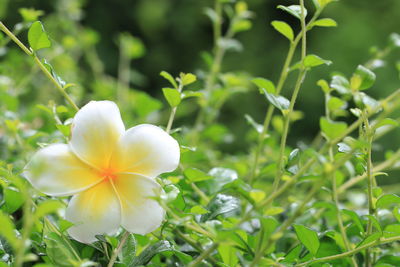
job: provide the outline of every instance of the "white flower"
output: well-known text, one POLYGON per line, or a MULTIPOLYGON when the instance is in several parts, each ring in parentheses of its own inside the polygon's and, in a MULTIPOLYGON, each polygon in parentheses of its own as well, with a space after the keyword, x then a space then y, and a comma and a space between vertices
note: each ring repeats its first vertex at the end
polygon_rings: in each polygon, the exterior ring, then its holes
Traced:
POLYGON ((162 173, 173 171, 178 166, 180 155, 178 142, 160 128, 152 125, 144 124, 125 130, 117 105, 110 101, 92 101, 83 107, 75 116, 72 127, 72 135, 69 144, 53 144, 38 151, 33 157, 26 167, 25 172, 26 177, 36 189, 50 196, 73 196, 66 210, 66 219, 75 224, 68 231, 72 238, 84 243, 90 243, 96 241, 95 235, 102 234, 115 234, 120 225, 130 232, 140 234, 146 234, 158 228, 162 222, 165 212, 154 198, 160 191, 160 186, 153 179, 162 173))

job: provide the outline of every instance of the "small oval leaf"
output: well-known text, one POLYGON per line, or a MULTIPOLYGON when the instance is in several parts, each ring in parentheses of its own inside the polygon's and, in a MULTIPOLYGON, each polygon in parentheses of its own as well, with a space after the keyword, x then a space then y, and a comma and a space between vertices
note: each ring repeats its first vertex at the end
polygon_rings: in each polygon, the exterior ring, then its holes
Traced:
POLYGON ((45 48, 49 48, 51 45, 51 41, 50 41, 46 32, 41 22, 37 21, 33 23, 29 29, 28 34, 28 41, 31 48, 35 51, 45 48))
POLYGON ((280 21, 272 21, 271 24, 275 29, 291 41, 293 41, 294 37, 294 34, 292 29, 286 22, 280 21))

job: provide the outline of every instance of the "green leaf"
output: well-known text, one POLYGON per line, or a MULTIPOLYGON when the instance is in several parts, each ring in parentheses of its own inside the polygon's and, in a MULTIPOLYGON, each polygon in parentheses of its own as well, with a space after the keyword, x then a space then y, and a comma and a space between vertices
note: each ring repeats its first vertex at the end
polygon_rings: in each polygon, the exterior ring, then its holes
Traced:
POLYGON ((321 117, 320 122, 320 126, 322 133, 328 141, 329 140, 333 140, 341 136, 346 132, 347 128, 347 124, 344 122, 337 122, 331 121, 324 117, 321 117))
POLYGON ((189 98, 191 97, 195 97, 200 98, 204 97, 204 96, 203 92, 197 91, 187 91, 187 90, 181 93, 182 100, 183 99, 189 98))
POLYGON ((263 87, 262 90, 264 93, 268 101, 277 108, 281 110, 281 111, 289 109, 290 103, 290 101, 284 97, 282 96, 269 93, 263 87))
POLYGON ((18 240, 15 235, 14 231, 15 227, 12 221, 8 216, 7 214, 3 213, 3 211, 0 211, 0 236, 3 236, 7 241, 14 249, 17 248, 18 242, 18 240))
POLYGON ((359 65, 356 70, 351 79, 351 88, 355 90, 364 90, 369 88, 374 84, 376 77, 375 73, 372 72, 372 71, 365 67, 361 65, 359 65))
POLYGON ((350 217, 353 222, 357 227, 359 229, 360 233, 364 233, 364 228, 361 220, 357 213, 351 210, 344 209, 340 211, 342 212, 342 213, 350 217))
POLYGON ((322 79, 318 81, 317 84, 317 85, 321 87, 322 91, 326 94, 330 92, 330 88, 328 82, 322 79))
POLYGON ((75 224, 71 222, 63 219, 59 219, 58 221, 58 225, 60 232, 64 232, 68 229, 74 225, 75 224))
POLYGON ((316 55, 310 54, 311 55, 307 55, 304 60, 304 65, 305 67, 310 68, 324 64, 326 65, 330 65, 332 62, 328 60, 325 60, 316 55))
POLYGON ((177 209, 182 210, 185 208, 186 204, 185 199, 184 200, 181 190, 175 185, 171 184, 164 186, 165 196, 165 202, 177 209))
POLYGON ((373 98, 362 92, 356 92, 354 95, 354 100, 358 107, 362 109, 366 108, 368 111, 369 112, 377 112, 381 109, 380 105, 379 101, 378 101, 373 98))
POLYGON ((238 175, 236 171, 228 168, 217 167, 213 167, 208 173, 213 179, 210 180, 206 183, 208 184, 210 193, 213 194, 218 192, 225 187, 233 183, 238 180, 238 175))
POLYGON ((332 2, 338 1, 336 0, 313 0, 313 2, 316 8, 319 9, 326 6, 327 5, 332 2))
POLYGON ((146 52, 146 49, 141 39, 135 37, 128 33, 123 33, 119 35, 121 48, 125 55, 127 56, 131 59, 136 59, 144 56, 146 52))
POLYGON ((378 220, 375 216, 367 214, 368 215, 364 215, 363 217, 367 217, 369 221, 372 225, 378 232, 382 234, 382 229, 378 220))
POLYGON ((11 186, 7 186, 9 187, 4 188, 3 192, 4 196, 4 204, 2 207, 3 210, 8 213, 11 214, 13 213, 21 207, 24 202, 25 199, 23 194, 18 190, 20 189, 11 186))
POLYGON ((297 149, 292 150, 289 155, 288 161, 288 165, 290 165, 297 164, 299 160, 300 154, 300 149, 296 148, 297 149))
POLYGON ((275 86, 273 82, 269 80, 264 78, 259 77, 251 80, 260 90, 262 93, 261 89, 265 89, 268 93, 274 94, 276 91, 275 86))
POLYGON ((48 214, 56 212, 64 206, 60 201, 56 200, 46 200, 38 205, 34 214, 35 218, 38 219, 48 214))
POLYGON ((238 252, 238 250, 235 246, 231 246, 233 245, 228 243, 223 243, 218 246, 218 251, 222 259, 223 263, 227 266, 237 266, 238 261, 239 261, 237 256, 238 252))
POLYGON ((376 204, 377 208, 388 208, 392 205, 395 204, 399 204, 400 202, 400 196, 399 196, 395 194, 387 194, 382 196, 377 200, 376 204))
POLYGON ((213 178, 213 177, 198 169, 194 168, 189 168, 184 170, 184 174, 186 178, 187 178, 189 182, 196 182, 208 180, 213 178))
POLYGON ((398 207, 394 207, 392 211, 393 215, 396 219, 399 223, 400 221, 400 208, 398 207))
MULTIPOLYGON (((293 16, 299 19, 301 19, 301 6, 299 5, 292 5, 288 6, 278 5, 278 7, 276 8, 283 10, 287 12, 293 16)), ((307 11, 304 7, 304 17, 308 16, 307 15, 307 11)))
POLYGON ((256 130, 259 134, 262 133, 263 127, 264 126, 260 124, 255 121, 250 115, 246 114, 245 113, 245 118, 248 123, 256 130))
POLYGON ((351 146, 348 145, 348 144, 341 142, 337 144, 338 148, 338 151, 344 153, 351 153, 352 149, 351 146))
POLYGON ((232 38, 220 38, 218 41, 218 46, 228 51, 234 51, 239 52, 243 50, 243 46, 239 40, 232 38))
POLYGON ((31 48, 35 51, 37 51, 44 48, 48 48, 52 45, 45 30, 41 22, 37 21, 33 23, 29 29, 28 34, 28 41, 31 48))
POLYGON ((368 236, 358 244, 357 245, 356 247, 359 247, 373 242, 379 239, 382 235, 382 233, 378 232, 376 233, 374 233, 368 236))
POLYGON ((202 215, 200 221, 203 222, 214 219, 215 218, 220 215, 228 213, 236 210, 240 207, 240 203, 238 199, 232 196, 227 195, 223 194, 219 194, 213 198, 208 205, 207 208, 210 212, 202 215))
POLYGON ((280 207, 271 207, 269 208, 263 213, 268 216, 273 216, 279 214, 280 214, 285 211, 284 208, 280 207))
POLYGON ((400 34, 396 33, 391 33, 390 37, 389 38, 390 45, 394 47, 400 47, 400 34))
POLYGON ((134 261, 136 254, 136 242, 135 238, 133 234, 129 234, 123 247, 120 253, 119 258, 126 266, 130 266, 134 261))
POLYGON ((383 232, 384 237, 387 238, 391 237, 400 236, 400 224, 391 224, 386 226, 383 232))
POLYGON ((397 127, 399 126, 399 122, 390 118, 386 118, 377 123, 375 127, 376 129, 380 127, 387 126, 392 126, 397 127))
POLYGON ((200 215, 208 213, 209 211, 202 206, 200 205, 195 205, 197 206, 193 206, 190 211, 190 213, 196 214, 200 214, 200 215))
POLYGON ((165 71, 161 71, 160 75, 169 81, 173 87, 177 89, 178 87, 178 86, 175 80, 172 75, 165 71))
POLYGON ((164 88, 162 89, 164 96, 171 107, 176 107, 180 104, 181 100, 181 95, 179 91, 175 89, 171 88, 164 88))
POLYGON ((329 110, 332 112, 346 108, 347 105, 345 101, 337 97, 330 97, 327 104, 329 110))
POLYGON ((303 245, 299 244, 289 251, 285 256, 283 261, 281 262, 288 263, 293 263, 297 261, 299 259, 301 251, 302 251, 302 246, 303 245))
POLYGON ((250 196, 252 200, 254 200, 255 203, 259 203, 260 202, 265 198, 266 194, 264 191, 256 189, 254 189, 249 192, 249 196, 250 196))
POLYGON ((336 21, 330 18, 324 18, 322 19, 316 20, 312 25, 312 26, 327 27, 336 27, 337 25, 336 21))
POLYGON ((159 110, 162 106, 162 102, 157 99, 152 97, 143 91, 131 90, 130 100, 131 102, 136 108, 134 109, 138 116, 143 117, 147 116, 153 112, 159 110))
POLYGON ((215 167, 211 169, 208 174, 218 180, 223 180, 229 182, 233 181, 237 179, 238 179, 238 175, 236 171, 231 169, 219 167, 215 167))
POLYGON ((66 84, 66 83, 54 70, 51 64, 46 61, 48 60, 44 59, 43 58, 43 63, 44 65, 50 73, 55 79, 60 86, 64 88, 64 90, 69 87, 73 86, 73 84, 66 84))
POLYGON ((191 73, 181 73, 180 76, 182 83, 183 86, 185 86, 195 82, 197 79, 196 75, 195 75, 191 73))
MULTIPOLYGON (((261 225, 260 234, 256 236, 256 237, 255 241, 259 244, 265 244, 267 240, 271 237, 279 225, 278 221, 272 217, 263 217, 259 218, 261 225)), ((264 252, 266 253, 270 253, 274 250, 274 246, 271 246, 269 250, 264 252)))
POLYGON ((218 21, 219 17, 217 13, 211 8, 208 7, 204 9, 204 14, 212 21, 210 22, 216 23, 218 21))
POLYGON ((53 232, 49 232, 43 239, 43 240, 46 245, 46 252, 48 257, 55 266, 60 266, 64 267, 73 266, 73 262, 75 261, 75 257, 71 249, 69 244, 66 243, 66 241, 55 233, 53 232))
POLYGON ((21 8, 17 10, 21 15, 24 21, 27 22, 32 22, 38 20, 39 16, 45 15, 43 14, 45 13, 41 10, 36 10, 32 8, 21 8))
POLYGON ((163 240, 149 246, 140 253, 140 255, 135 258, 131 266, 138 266, 147 265, 154 256, 160 253, 167 251, 175 251, 173 245, 169 242, 165 240, 163 240))
POLYGON ((71 133, 71 129, 70 125, 56 124, 57 129, 66 137, 69 137, 71 133))
POLYGON ((246 31, 252 28, 252 22, 250 20, 246 19, 239 19, 234 21, 232 27, 232 31, 236 33, 246 31))
POLYGON ((341 94, 348 94, 350 91, 350 84, 348 80, 344 77, 340 75, 336 75, 332 77, 332 81, 331 82, 330 87, 335 89, 341 94))
POLYGON ((285 22, 281 21, 272 21, 271 24, 275 29, 291 41, 293 41, 294 35, 292 28, 285 22))
POLYGON ((302 244, 309 250, 312 255, 316 255, 320 245, 320 241, 319 241, 317 232, 306 227, 302 225, 295 224, 293 226, 296 232, 297 236, 302 244))

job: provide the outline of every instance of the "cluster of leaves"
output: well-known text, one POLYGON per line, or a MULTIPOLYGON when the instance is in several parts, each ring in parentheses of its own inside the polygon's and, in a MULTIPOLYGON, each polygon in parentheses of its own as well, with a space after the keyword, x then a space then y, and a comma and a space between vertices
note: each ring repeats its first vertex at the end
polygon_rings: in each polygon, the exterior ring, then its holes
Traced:
POLYGON ((4 62, 0 78, 0 206, 0 266, 22 266, 25 262, 37 267, 54 266, 104 266, 109 263, 118 266, 357 266, 400 266, 400 259, 398 255, 400 235, 400 197, 395 194, 395 188, 382 188, 377 180, 388 170, 397 168, 400 158, 400 150, 388 150, 383 161, 376 163, 372 155, 378 145, 378 139, 398 127, 398 119, 394 112, 400 107, 398 90, 383 100, 374 99, 364 91, 375 87, 375 69, 384 66, 384 61, 391 51, 400 46, 400 36, 392 33, 388 47, 376 51, 371 60, 357 67, 350 77, 335 71, 329 81, 321 79, 317 84, 325 95, 325 112, 320 119, 320 132, 311 144, 301 143, 291 148, 286 143, 291 125, 303 117, 302 113, 294 109, 298 93, 307 73, 317 67, 332 63, 314 54, 306 53, 306 36, 316 27, 334 27, 338 25, 332 18, 320 18, 321 12, 334 0, 313 0, 313 12, 305 10, 302 0, 299 5, 277 6, 281 10, 293 16, 302 28, 297 35, 291 26, 283 21, 274 21, 270 24, 289 41, 289 50, 277 84, 263 77, 254 77, 240 69, 235 72, 223 72, 221 67, 226 52, 239 52, 243 47, 235 36, 252 28, 252 15, 244 1, 216 0, 214 8, 204 9, 214 28, 214 49, 203 55, 207 68, 195 73, 181 73, 176 78, 164 70, 160 74, 168 84, 161 91, 166 101, 154 98, 142 91, 131 88, 140 85, 141 73, 130 69, 131 61, 144 56, 147 50, 141 40, 123 32, 116 39, 120 52, 118 78, 107 76, 94 47, 99 41, 97 34, 71 19, 66 30, 57 16, 46 19, 44 24, 55 29, 50 37, 39 18, 44 12, 32 9, 19 9, 23 21, 11 32, 1 23, 0 45, 4 62), (68 141, 71 119, 76 111, 75 103, 83 103, 91 99, 108 99, 117 101, 129 125, 147 122, 163 125, 181 144, 181 163, 179 169, 158 179, 166 192, 158 199, 168 212, 164 223, 156 232, 145 236, 137 235, 98 236, 98 242, 88 245, 71 240, 65 231, 72 225, 62 217, 68 198, 51 199, 34 190, 21 175, 24 165, 38 148, 51 143, 68 141), (248 114, 242 114, 249 124, 245 138, 249 148, 247 154, 228 154, 223 150, 238 136, 219 121, 221 108, 229 98, 258 89, 268 106, 264 123, 260 124, 248 114), (288 98, 281 93, 288 77, 297 74, 298 79, 288 98), (174 127, 174 118, 190 118, 191 123, 174 127), (27 33, 28 49, 15 37, 27 33), (301 45, 301 56, 297 63, 292 60, 301 45), (27 56, 9 42, 15 42, 27 56), (83 71, 78 64, 86 65, 87 70, 83 71))

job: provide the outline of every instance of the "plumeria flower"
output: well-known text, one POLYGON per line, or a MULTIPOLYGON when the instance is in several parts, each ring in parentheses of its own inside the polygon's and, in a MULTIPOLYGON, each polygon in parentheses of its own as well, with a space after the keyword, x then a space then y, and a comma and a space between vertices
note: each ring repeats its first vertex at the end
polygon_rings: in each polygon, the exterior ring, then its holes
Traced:
POLYGON ((66 219, 75 224, 68 231, 72 238, 84 243, 90 243, 96 241, 95 235, 104 234, 111 235, 116 233, 121 226, 131 233, 146 234, 158 228, 162 222, 165 212, 154 197, 160 194, 161 188, 154 178, 162 173, 172 171, 177 168, 180 156, 179 146, 176 140, 160 128, 149 124, 143 124, 125 130, 118 107, 113 101, 92 101, 79 110, 73 119, 71 141, 67 144, 52 144, 38 151, 27 165, 25 172, 25 176, 36 189, 50 196, 73 196, 66 210, 66 219))

